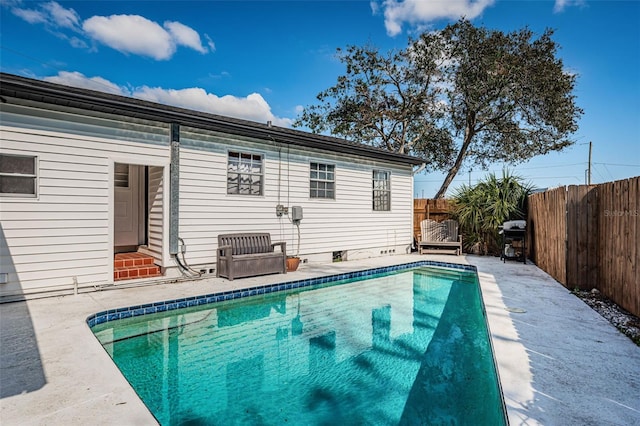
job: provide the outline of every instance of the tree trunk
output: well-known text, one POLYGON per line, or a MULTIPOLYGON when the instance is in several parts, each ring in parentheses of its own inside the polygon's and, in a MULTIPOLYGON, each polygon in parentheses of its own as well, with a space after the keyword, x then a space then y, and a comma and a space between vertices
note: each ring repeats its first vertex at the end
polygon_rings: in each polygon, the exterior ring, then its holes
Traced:
POLYGON ((449 171, 443 183, 438 191, 435 196, 436 200, 438 198, 444 198, 444 197, 449 186, 459 170, 459 166, 458 165, 454 165, 449 171))
POLYGON ((454 164, 449 171, 442 185, 436 194, 434 198, 444 198, 449 186, 457 174, 461 166, 466 155, 467 150, 475 133, 474 129, 475 117, 468 119, 467 127, 465 130, 465 135, 462 146, 454 164))

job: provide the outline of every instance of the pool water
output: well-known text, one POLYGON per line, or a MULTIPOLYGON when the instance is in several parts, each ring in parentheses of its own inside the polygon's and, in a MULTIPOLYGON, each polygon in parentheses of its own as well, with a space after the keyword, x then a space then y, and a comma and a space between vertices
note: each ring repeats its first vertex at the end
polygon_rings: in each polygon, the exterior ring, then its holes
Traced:
POLYGON ((426 267, 355 279, 107 322, 94 326, 93 331, 136 392, 161 425, 310 425, 333 424, 356 425, 421 425, 444 424, 505 425, 506 421, 476 273, 426 267))

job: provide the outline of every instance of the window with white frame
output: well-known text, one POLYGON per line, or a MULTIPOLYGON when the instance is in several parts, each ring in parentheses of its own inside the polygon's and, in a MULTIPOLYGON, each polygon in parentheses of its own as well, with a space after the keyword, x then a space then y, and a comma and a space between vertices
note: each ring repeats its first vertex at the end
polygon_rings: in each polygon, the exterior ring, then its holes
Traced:
POLYGON ((262 195, 263 191, 263 172, 263 159, 262 155, 243 152, 228 152, 227 182, 227 194, 252 195, 262 195))
POLYGON ((325 164, 312 162, 310 165, 310 198, 331 199, 335 199, 335 165, 325 164))
POLYGON ((391 174, 389 171, 375 170, 373 172, 373 190, 372 194, 373 206, 373 211, 390 211, 390 201, 391 195, 390 180, 391 174))
POLYGON ((37 172, 36 168, 37 160, 37 156, 26 156, 18 155, 0 154, 0 194, 7 196, 36 196, 37 172))

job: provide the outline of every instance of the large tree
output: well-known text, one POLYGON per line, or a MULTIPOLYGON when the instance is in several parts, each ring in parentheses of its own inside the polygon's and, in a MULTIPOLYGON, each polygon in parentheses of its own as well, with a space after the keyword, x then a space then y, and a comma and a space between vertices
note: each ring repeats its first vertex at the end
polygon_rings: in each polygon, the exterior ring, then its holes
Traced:
POLYGON ((565 70, 561 59, 557 58, 558 46, 552 39, 553 31, 549 29, 537 38, 528 28, 509 33, 474 26, 464 18, 440 31, 423 33, 418 39, 410 39, 407 49, 384 54, 372 46, 348 46, 346 50, 338 49, 338 57, 346 66, 346 74, 339 77, 336 85, 318 94, 319 104, 306 107, 294 126, 306 126, 313 132, 331 134, 396 152, 412 154, 424 158, 429 171, 443 171, 447 175, 435 198, 444 196, 451 182, 464 164, 486 166, 494 161, 516 164, 535 156, 561 150, 573 143, 571 136, 577 129, 577 121, 582 112, 575 102, 574 91, 576 76, 565 70))

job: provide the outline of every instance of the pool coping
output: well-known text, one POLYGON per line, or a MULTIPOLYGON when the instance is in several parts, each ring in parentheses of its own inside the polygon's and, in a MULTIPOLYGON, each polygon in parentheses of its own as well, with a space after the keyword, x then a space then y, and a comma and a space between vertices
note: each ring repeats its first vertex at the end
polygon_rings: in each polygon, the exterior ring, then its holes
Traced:
POLYGON ((460 264, 427 260, 388 266, 372 268, 323 276, 276 283, 250 287, 176 299, 118 308, 102 311, 91 315, 86 319, 87 325, 91 328, 104 323, 129 318, 179 309, 215 303, 258 295, 268 294, 276 292, 335 282, 347 279, 365 277, 382 273, 393 272, 423 266, 432 266, 457 270, 464 270, 477 272, 477 268, 472 265, 460 264))

